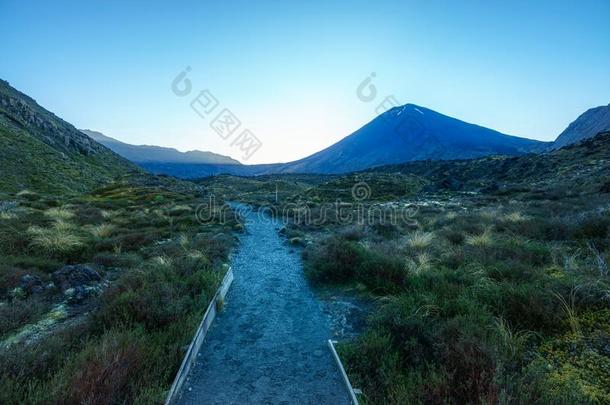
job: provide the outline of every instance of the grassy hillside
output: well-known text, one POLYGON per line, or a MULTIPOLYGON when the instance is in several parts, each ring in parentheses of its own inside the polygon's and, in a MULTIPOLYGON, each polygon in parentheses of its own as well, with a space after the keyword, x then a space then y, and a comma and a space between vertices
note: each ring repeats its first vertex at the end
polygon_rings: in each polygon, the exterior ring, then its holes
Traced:
POLYGON ((36 191, 62 193, 83 191, 105 183, 119 176, 138 170, 135 166, 108 149, 87 137, 71 125, 57 117, 37 104, 34 100, 11 87, 7 82, 0 80, 0 191, 13 192, 28 189, 36 191))
POLYGON ((235 222, 201 221, 197 217, 208 218, 195 187, 171 179, 148 176, 133 176, 83 194, 60 197, 29 192, 0 196, 0 365, 0 404, 91 403, 96 404, 137 403, 141 404, 162 403, 182 360, 184 347, 188 345, 205 310, 227 268, 228 254, 235 241, 231 232, 235 222))
POLYGON ((227 269, 228 254, 233 245, 232 222, 201 221, 207 217, 197 186, 170 178, 149 175, 80 132, 4 82, 0 84, 0 404, 90 403, 94 404, 139 403, 162 403, 182 360, 184 347, 189 343, 203 313, 227 269))

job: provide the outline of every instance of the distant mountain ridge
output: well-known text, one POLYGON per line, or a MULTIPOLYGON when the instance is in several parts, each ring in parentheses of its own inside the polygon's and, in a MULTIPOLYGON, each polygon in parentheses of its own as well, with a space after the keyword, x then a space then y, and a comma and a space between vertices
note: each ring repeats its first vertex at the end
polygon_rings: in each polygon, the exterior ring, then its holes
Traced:
POLYGON ((551 146, 552 149, 557 149, 570 144, 576 143, 595 136, 599 133, 606 131, 610 131, 610 103, 606 106, 601 106, 590 109, 583 113, 562 132, 551 146))
POLYGON ((0 80, 0 191, 17 191, 28 189, 35 191, 64 192, 82 191, 126 174, 141 171, 135 165, 82 133, 73 126, 37 104, 35 100, 10 86, 8 82, 0 80))
POLYGON ((439 113, 430 109, 412 104, 407 104, 400 107, 396 107, 380 115, 358 130, 331 146, 306 158, 279 166, 279 172, 302 173, 341 173, 360 170, 383 165, 422 160, 442 160, 467 159, 493 155, 505 155, 516 156, 544 150, 547 145, 543 142, 507 135, 487 128, 465 122, 439 113))
POLYGON ((153 163, 141 165, 154 173, 164 173, 186 178, 202 177, 219 174, 229 174, 247 176, 280 173, 306 173, 337 174, 367 169, 379 166, 423 160, 445 160, 477 158, 492 155, 502 155, 515 156, 546 150, 550 144, 543 142, 507 135, 487 128, 465 122, 413 104, 408 104, 387 111, 345 138, 327 148, 302 159, 293 162, 261 165, 208 165, 162 164, 153 163))
POLYGON ((148 145, 134 145, 125 143, 105 135, 99 132, 86 129, 81 129, 83 133, 127 159, 138 164, 155 162, 156 163, 204 164, 221 165, 242 165, 239 161, 226 156, 207 151, 200 151, 196 150, 184 152, 181 152, 173 148, 148 145))

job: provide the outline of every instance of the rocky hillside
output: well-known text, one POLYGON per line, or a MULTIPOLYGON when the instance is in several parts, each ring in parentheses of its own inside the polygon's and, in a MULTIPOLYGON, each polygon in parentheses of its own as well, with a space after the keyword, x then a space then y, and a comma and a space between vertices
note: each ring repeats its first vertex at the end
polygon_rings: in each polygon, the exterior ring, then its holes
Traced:
POLYGON ((575 143, 585 139, 590 138, 603 131, 610 131, 610 103, 609 105, 593 108, 588 110, 581 115, 564 130, 555 141, 552 146, 553 149, 557 149, 567 145, 575 143))
POLYGON ((571 192, 585 191, 590 192, 610 192, 610 132, 604 132, 578 143, 544 154, 531 154, 519 157, 488 157, 474 160, 430 161, 413 162, 399 165, 391 165, 373 169, 369 172, 380 172, 407 175, 414 175, 424 179, 430 189, 435 190, 444 189, 454 191, 470 190, 508 191, 521 188, 525 185, 532 190, 540 190, 550 187, 571 192))
POLYGON ((73 126, 37 104, 36 101, 10 86, 8 82, 0 80, 0 191, 13 192, 28 189, 36 191, 61 192, 82 191, 104 183, 118 176, 139 170, 134 165, 79 131, 73 126))

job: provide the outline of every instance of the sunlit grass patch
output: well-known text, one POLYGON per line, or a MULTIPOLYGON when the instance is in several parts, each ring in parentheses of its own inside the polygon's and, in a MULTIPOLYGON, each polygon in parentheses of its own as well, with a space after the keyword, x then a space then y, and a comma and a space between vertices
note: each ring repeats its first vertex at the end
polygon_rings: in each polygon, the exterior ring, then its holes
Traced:
POLYGON ((409 236, 407 240, 407 245, 414 249, 424 249, 430 246, 435 238, 434 233, 421 231, 416 231, 409 236))
POLYGON ((114 233, 116 227, 112 224, 106 223, 98 225, 92 226, 88 228, 89 232, 96 238, 103 239, 101 238, 106 238, 110 236, 114 233))
POLYGON ((407 268, 411 273, 418 274, 427 271, 431 268, 432 259, 430 255, 426 253, 422 253, 417 255, 414 259, 407 259, 407 268))
POLYGON ((529 218, 525 215, 520 212, 516 211, 518 212, 513 212, 509 214, 504 215, 503 219, 506 221, 515 223, 524 222, 528 220, 529 218))
POLYGON ((183 250, 187 252, 190 245, 190 240, 188 236, 184 234, 180 234, 177 239, 178 246, 179 245, 182 249, 183 250))
POLYGON ((163 268, 171 268, 173 265, 173 259, 167 256, 157 256, 151 259, 151 263, 156 266, 163 268))
POLYGON ((50 227, 45 228, 37 226, 32 226, 28 228, 27 233, 31 239, 31 246, 43 249, 46 252, 52 254, 64 254, 73 252, 83 247, 84 243, 83 239, 75 233, 73 227, 64 221, 57 221, 50 227))
POLYGON ((54 207, 56 208, 51 208, 46 210, 44 213, 45 216, 54 220, 62 220, 66 221, 71 219, 74 217, 74 213, 70 210, 64 207, 54 207))
POLYGON ((468 245, 478 247, 490 247, 493 243, 493 236, 491 230, 487 229, 486 231, 481 234, 477 235, 470 235, 466 236, 465 243, 468 245))
POLYGON ((39 197, 37 193, 30 190, 24 189, 16 194, 16 196, 27 200, 34 200, 38 198, 39 197))

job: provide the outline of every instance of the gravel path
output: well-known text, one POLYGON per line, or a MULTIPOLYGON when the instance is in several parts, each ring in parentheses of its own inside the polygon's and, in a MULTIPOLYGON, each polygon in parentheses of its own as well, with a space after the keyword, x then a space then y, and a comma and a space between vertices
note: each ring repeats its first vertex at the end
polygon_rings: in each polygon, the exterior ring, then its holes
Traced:
POLYGON ((276 231, 280 225, 268 218, 262 218, 251 212, 247 216, 247 233, 242 236, 239 249, 232 261, 235 279, 227 296, 224 309, 216 319, 206 338, 184 389, 180 403, 189 404, 349 404, 348 396, 326 342, 331 336, 328 316, 323 313, 321 305, 304 278, 299 254, 292 252, 276 231))

